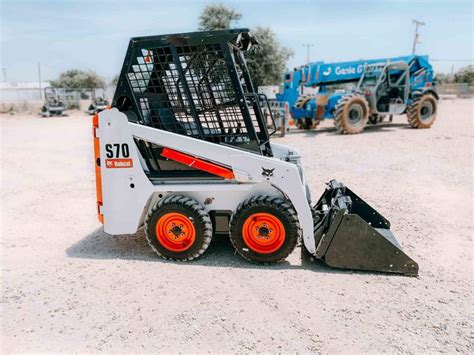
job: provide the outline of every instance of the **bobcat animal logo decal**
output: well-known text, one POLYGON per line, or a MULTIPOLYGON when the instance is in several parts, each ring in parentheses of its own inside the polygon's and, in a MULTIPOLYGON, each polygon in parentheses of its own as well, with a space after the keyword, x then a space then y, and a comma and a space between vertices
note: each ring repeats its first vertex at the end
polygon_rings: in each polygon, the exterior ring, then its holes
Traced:
POLYGON ((263 166, 262 168, 262 176, 270 177, 273 176, 273 172, 275 169, 276 168, 270 169, 265 169, 263 166))

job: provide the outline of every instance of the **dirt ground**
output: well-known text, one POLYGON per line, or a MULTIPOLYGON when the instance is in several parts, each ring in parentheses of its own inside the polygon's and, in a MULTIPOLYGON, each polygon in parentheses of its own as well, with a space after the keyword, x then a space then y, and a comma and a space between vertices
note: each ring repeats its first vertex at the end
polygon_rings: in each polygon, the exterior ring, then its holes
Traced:
POLYGON ((473 266, 472 262, 473 246, 473 100, 441 101, 438 119, 431 130, 415 130, 408 128, 405 117, 396 117, 394 122, 368 128, 363 134, 351 136, 337 135, 330 120, 315 131, 292 131, 284 138, 275 140, 300 149, 314 199, 324 190, 324 182, 334 177, 345 183, 385 215, 392 223, 392 228, 405 251, 421 265, 419 278, 336 270, 301 258, 299 247, 282 265, 258 266, 247 263, 234 253, 228 238, 216 238, 202 259, 185 264, 164 261, 154 256, 142 233, 116 237, 105 235, 96 217, 90 116, 76 112, 69 117, 44 119, 31 116, 1 116, 2 134, 2 276, 2 352, 314 352, 402 352, 406 353, 473 352, 473 266))

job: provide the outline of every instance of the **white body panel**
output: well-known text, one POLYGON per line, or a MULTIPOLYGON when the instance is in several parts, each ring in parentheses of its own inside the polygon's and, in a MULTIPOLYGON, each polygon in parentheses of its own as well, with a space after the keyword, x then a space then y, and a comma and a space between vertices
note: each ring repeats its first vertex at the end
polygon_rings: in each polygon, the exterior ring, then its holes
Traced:
POLYGON ((304 243, 309 252, 314 253, 315 249, 313 234, 313 221, 305 185, 305 181, 299 161, 299 156, 297 150, 278 144, 271 144, 275 157, 271 158, 230 147, 211 143, 193 138, 128 122, 126 115, 115 109, 103 111, 99 114, 99 126, 96 130, 96 136, 100 139, 101 169, 103 204, 101 211, 104 217, 104 231, 112 235, 135 233, 142 223, 149 208, 161 197, 171 193, 177 193, 193 197, 209 210, 235 210, 240 202, 255 194, 264 193, 276 196, 284 196, 290 200, 295 208, 301 226, 304 243), (147 177, 140 161, 141 157, 133 138, 134 136, 159 145, 231 167, 234 172, 235 180, 211 181, 193 181, 153 183, 147 177), (133 159, 133 167, 109 168, 105 166, 105 144, 123 144, 124 142, 130 147, 129 158, 133 159), (274 170, 272 176, 262 176, 262 168, 274 170), (205 200, 210 198, 212 203, 204 204, 205 200))

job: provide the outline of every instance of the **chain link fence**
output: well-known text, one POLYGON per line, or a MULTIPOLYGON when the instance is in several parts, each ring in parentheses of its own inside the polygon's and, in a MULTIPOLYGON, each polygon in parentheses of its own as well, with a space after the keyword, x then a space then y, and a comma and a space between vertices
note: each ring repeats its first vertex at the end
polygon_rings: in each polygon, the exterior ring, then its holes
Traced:
POLYGON ((439 84, 435 87, 438 93, 441 97, 450 98, 448 97, 457 98, 465 98, 474 97, 474 86, 470 86, 466 83, 450 83, 448 84, 439 84))
MULTIPOLYGON (((10 113, 15 112, 34 113, 40 110, 45 101, 45 93, 44 89, 25 87, 0 87, 0 113, 10 113)), ((78 109, 82 111, 86 111, 93 99, 101 98, 111 100, 114 94, 115 86, 109 86, 105 88, 95 89, 81 88, 83 89, 72 89, 58 88, 54 89, 55 95, 63 102, 67 109, 78 109)))
MULTIPOLYGON (((45 96, 44 89, 23 87, 0 87, 0 103, 18 103, 44 100, 45 96)), ((64 96, 70 100, 92 100, 98 97, 112 99, 115 90, 115 86, 109 86, 105 88, 98 88, 94 89, 86 88, 74 89, 60 88, 54 89, 60 96, 64 96)))

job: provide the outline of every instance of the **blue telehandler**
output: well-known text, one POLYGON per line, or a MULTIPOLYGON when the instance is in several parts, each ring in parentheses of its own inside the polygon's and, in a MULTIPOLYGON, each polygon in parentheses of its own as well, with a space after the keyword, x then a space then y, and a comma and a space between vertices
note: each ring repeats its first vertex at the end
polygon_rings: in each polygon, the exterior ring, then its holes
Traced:
POLYGON ((432 67, 427 56, 410 55, 400 57, 332 63, 316 62, 296 68, 291 72, 285 74, 283 91, 277 95, 277 101, 288 103, 291 115, 298 128, 307 129, 315 128, 324 119, 333 119, 338 132, 346 134, 354 134, 362 132, 368 123, 375 124, 382 121, 386 116, 398 115, 406 113, 410 126, 414 128, 429 128, 436 119, 438 95, 435 89, 434 75, 432 67), (352 82, 356 86, 349 90, 334 90, 339 86, 352 82), (312 88, 313 93, 304 93, 312 88))

